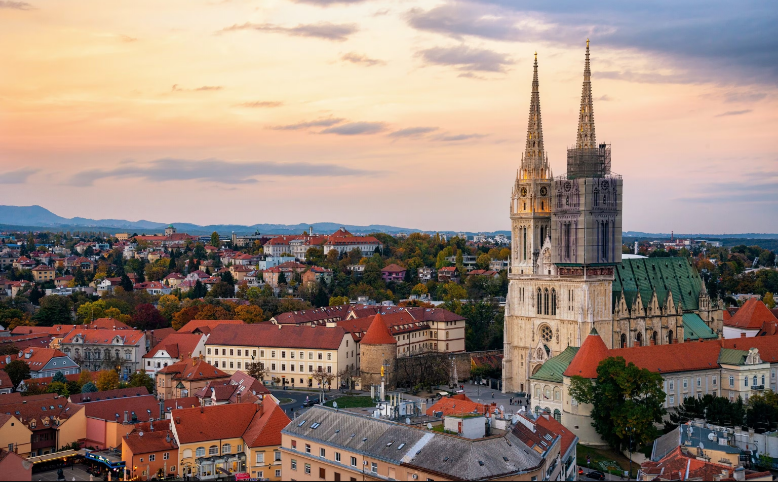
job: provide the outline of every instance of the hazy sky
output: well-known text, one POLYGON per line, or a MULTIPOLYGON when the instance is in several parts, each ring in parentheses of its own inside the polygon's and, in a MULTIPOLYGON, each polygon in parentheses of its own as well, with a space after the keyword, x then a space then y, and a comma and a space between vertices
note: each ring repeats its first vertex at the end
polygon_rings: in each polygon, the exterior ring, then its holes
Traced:
POLYGON ((776 2, 687 1, 633 2, 613 1, 417 0, 0 0, 0 205, 39 204, 63 216, 200 223, 306 223, 328 221, 353 224, 388 224, 420 229, 465 230, 509 229, 509 197, 525 141, 534 51, 538 52, 545 143, 555 175, 565 172, 565 149, 575 141, 586 37, 590 37, 598 141, 612 143, 614 171, 624 176, 624 230, 695 232, 776 232, 778 209, 778 35, 776 2))

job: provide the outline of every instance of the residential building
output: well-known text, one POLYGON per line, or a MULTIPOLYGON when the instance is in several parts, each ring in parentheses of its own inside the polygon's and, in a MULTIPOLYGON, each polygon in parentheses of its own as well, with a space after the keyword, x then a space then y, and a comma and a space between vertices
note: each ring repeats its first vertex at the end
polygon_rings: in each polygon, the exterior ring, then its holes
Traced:
POLYGON ((390 264, 382 269, 381 272, 382 279, 386 282, 400 282, 404 281, 407 269, 396 264, 390 264))
POLYGON ((192 320, 178 330, 178 333, 196 333, 209 334, 215 327, 223 325, 239 325, 246 324, 241 320, 192 320))
POLYGON ((379 240, 372 236, 356 236, 347 231, 344 227, 340 229, 328 237, 327 241, 323 245, 324 254, 327 255, 330 250, 336 250, 341 254, 350 252, 357 249, 361 251, 364 255, 369 256, 377 249, 381 250, 383 246, 379 240))
POLYGON ((755 298, 751 298, 744 303, 734 314, 723 322, 723 334, 726 339, 745 337, 752 337, 761 336, 765 334, 774 334, 778 325, 778 319, 772 311, 760 300, 755 298))
POLYGON ((174 289, 183 281, 185 280, 185 277, 179 273, 175 272, 167 275, 163 280, 164 283, 174 289))
POLYGON ((429 267, 422 267, 418 269, 418 275, 420 283, 426 283, 432 280, 436 279, 436 269, 429 267))
POLYGON ((519 429, 520 424, 495 436, 470 439, 376 418, 362 414, 316 405, 282 430, 282 477, 286 480, 498 480, 555 480, 550 477, 560 472, 561 437, 548 431, 550 440, 543 439, 546 445, 529 446, 523 439, 530 430, 519 429))
POLYGON ((156 391, 158 400, 164 400, 188 397, 192 397, 198 389, 205 387, 210 381, 228 380, 230 375, 200 359, 192 359, 178 362, 158 370, 156 374, 156 391))
POLYGON ((120 366, 120 375, 126 379, 132 373, 139 370, 143 367, 143 356, 146 352, 145 334, 137 330, 92 329, 83 326, 79 326, 64 337, 61 343, 62 351, 82 367, 92 371, 98 371, 102 369, 113 369, 120 366))
POLYGON ((36 283, 44 283, 48 281, 54 281, 56 276, 56 272, 55 268, 48 266, 44 265, 40 265, 32 269, 33 278, 36 283))
POLYGON ((200 333, 176 333, 167 336, 143 356, 144 361, 143 368, 147 374, 153 376, 160 369, 181 361, 199 357, 204 354, 204 344, 207 336, 200 333))
POLYGON ((458 283, 460 280, 460 274, 456 266, 451 266, 447 267, 441 267, 438 271, 438 282, 445 283, 451 282, 458 283))
POLYGON ((86 435, 86 424, 84 408, 79 405, 68 402, 66 398, 53 394, 49 394, 27 397, 15 397, 11 394, 0 396, 0 414, 13 416, 0 418, 0 423, 4 422, 0 429, 0 446, 7 447, 13 445, 16 452, 26 457, 43 455, 55 452, 61 447, 84 439, 86 435), (24 425, 28 430, 19 430, 19 424, 24 425))
POLYGON ((468 272, 468 278, 474 276, 481 276, 486 277, 492 279, 499 279, 500 275, 498 271, 488 270, 475 269, 468 272))
POLYGON ((336 376, 335 383, 340 384, 336 375, 348 366, 357 367, 357 348, 352 336, 340 327, 319 327, 260 324, 250 325, 218 326, 212 330, 206 343, 206 360, 214 365, 229 373, 245 369, 251 362, 260 362, 266 370, 268 380, 282 385, 305 386, 314 387, 313 372, 326 372, 336 376))
POLYGON ((149 395, 145 387, 131 389, 122 389, 122 395, 100 395, 99 391, 87 396, 77 397, 79 406, 83 406, 85 410, 86 422, 85 446, 92 446, 98 449, 116 448, 121 446, 122 437, 131 431, 136 423, 147 422, 151 419, 164 418, 161 408, 161 404, 153 395, 149 395))
POLYGON ((163 480, 169 475, 178 477, 177 466, 179 458, 178 446, 170 428, 171 420, 158 420, 152 422, 135 424, 130 432, 122 437, 121 450, 123 460, 127 469, 127 475, 134 480, 163 480))
MULTIPOLYGON (((469 271, 476 268, 477 262, 477 256, 473 255, 467 255, 463 254, 462 259, 462 263, 466 270, 469 271)), ((452 256, 446 257, 446 261, 453 265, 457 264, 457 256, 452 256)))
POLYGON ((308 266, 294 261, 286 262, 272 268, 269 268, 263 271, 263 276, 264 282, 274 288, 278 287, 280 275, 283 273, 287 284, 294 279, 294 275, 297 273, 302 273, 308 269, 308 266))
POLYGON ((157 281, 148 282, 136 283, 133 288, 135 290, 145 290, 150 294, 155 296, 162 295, 167 295, 172 292, 172 288, 169 286, 157 281))
POLYGON ((4 370, 0 370, 0 395, 4 394, 8 394, 12 393, 14 387, 12 382, 8 374, 4 370))
POLYGON ((290 421, 283 411, 269 396, 260 403, 244 403, 209 406, 172 411, 171 429, 179 448, 180 462, 179 472, 181 476, 191 475, 204 480, 246 472, 253 477, 271 480, 281 480, 280 432, 290 421))
POLYGON ((96 284, 97 293, 99 296, 103 296, 107 294, 112 294, 115 288, 121 286, 121 277, 115 277, 113 278, 105 278, 96 284))
POLYGON ((332 282, 333 276, 333 271, 329 269, 317 266, 313 266, 302 274, 302 282, 303 286, 308 287, 316 283, 325 283, 328 285, 332 282))
POLYGON ((720 481, 725 480, 741 481, 745 480, 754 481, 772 481, 773 477, 770 471, 759 472, 746 469, 742 466, 715 462, 708 458, 699 455, 697 447, 677 447, 658 460, 652 459, 641 464, 638 480, 649 481, 696 480, 720 481))
POLYGON ((4 369, 8 364, 15 360, 23 360, 30 368, 30 374, 32 378, 38 378, 53 377, 58 371, 65 375, 76 374, 80 373, 81 368, 76 362, 63 352, 59 350, 50 348, 28 348, 15 355, 7 355, 4 357, 0 357, 0 369, 4 369))
POLYGON ((510 266, 509 260, 492 259, 489 266, 489 270, 496 271, 508 270, 510 266))
POLYGON ((0 449, 0 474, 3 474, 3 479, 22 482, 23 481, 31 481, 33 464, 16 453, 4 449, 0 449))
POLYGON ((65 276, 56 277, 54 280, 55 286, 58 288, 65 288, 69 287, 70 283, 74 280, 74 276, 70 275, 63 275, 65 276))

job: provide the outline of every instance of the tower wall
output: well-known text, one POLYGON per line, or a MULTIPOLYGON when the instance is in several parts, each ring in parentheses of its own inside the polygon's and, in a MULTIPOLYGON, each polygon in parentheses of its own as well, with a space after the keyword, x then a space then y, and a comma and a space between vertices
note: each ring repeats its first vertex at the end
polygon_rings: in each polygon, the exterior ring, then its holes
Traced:
POLYGON ((394 389, 396 386, 396 369, 397 347, 395 344, 386 344, 382 345, 360 345, 360 372, 361 376, 360 383, 362 387, 373 385, 380 385, 381 381, 381 368, 385 361, 387 365, 386 376, 386 389, 394 389))

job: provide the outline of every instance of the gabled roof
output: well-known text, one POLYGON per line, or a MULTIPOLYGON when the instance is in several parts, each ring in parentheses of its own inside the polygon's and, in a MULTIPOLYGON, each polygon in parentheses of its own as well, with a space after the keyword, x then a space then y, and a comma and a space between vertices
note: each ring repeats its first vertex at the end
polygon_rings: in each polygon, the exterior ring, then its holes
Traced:
POLYGON ((778 322, 778 320, 762 301, 751 298, 728 320, 725 323, 726 326, 743 329, 756 330, 761 329, 766 322, 778 322))
POLYGON ((189 333, 174 333, 169 335, 162 340, 147 353, 142 358, 153 358, 159 352, 165 350, 171 358, 182 359, 190 358, 203 337, 201 334, 189 333))
POLYGON ((131 432, 123 437, 123 439, 130 451, 135 455, 160 452, 176 450, 178 446, 170 429, 170 420, 158 420, 152 423, 138 423, 131 432))
POLYGON ((178 330, 178 333, 193 333, 197 330, 206 327, 210 330, 212 330, 218 326, 223 325, 239 325, 246 324, 241 320, 192 320, 178 330))
POLYGON ((613 307, 617 306, 622 290, 630 310, 638 292, 645 309, 650 304, 655 289, 659 304, 664 305, 670 292, 676 305, 681 303, 685 311, 699 310, 699 297, 702 286, 702 280, 688 258, 633 258, 623 259, 621 264, 616 265, 612 291, 613 295, 613 307))
POLYGON ((445 397, 440 399, 428 408, 426 412, 426 416, 436 416, 435 414, 441 412, 443 416, 476 414, 483 415, 489 410, 490 405, 476 402, 473 401, 463 394, 459 394, 449 397, 445 397))
POLYGON ((128 330, 133 328, 126 324, 121 321, 111 318, 99 318, 84 326, 88 328, 98 329, 121 330, 128 330))
POLYGON ((273 402, 271 398, 267 397, 263 402, 261 410, 257 412, 243 435, 243 438, 247 446, 251 448, 265 446, 276 446, 281 445, 282 438, 281 432, 291 421, 283 409, 273 402))
POLYGON ((107 329, 83 329, 79 327, 70 332, 63 338, 62 343, 65 344, 73 343, 73 339, 78 336, 84 339, 83 343, 87 345, 91 344, 104 345, 112 345, 113 340, 117 336, 121 338, 124 346, 131 346, 139 344, 144 333, 138 330, 126 329, 119 330, 107 329))
POLYGON ((133 387, 87 393, 78 393, 70 395, 69 398, 71 402, 81 404, 116 399, 121 399, 149 395, 148 389, 145 387, 133 387))
POLYGON ((193 359, 178 362, 163 368, 156 373, 163 374, 173 374, 173 380, 195 381, 229 378, 228 374, 200 359, 193 359))
POLYGON ((137 421, 148 422, 150 418, 156 419, 160 418, 159 401, 152 395, 146 395, 112 399, 78 404, 85 408, 87 417, 111 422, 124 423, 124 412, 127 412, 129 422, 137 421))
POLYGON ((684 341, 694 341, 702 339, 717 339, 718 337, 697 313, 684 313, 682 317, 684 328, 684 341))
POLYGON ((382 269, 381 271, 383 272, 392 273, 398 273, 407 271, 407 268, 405 268, 396 264, 390 264, 382 269))
POLYGON ((592 379, 597 378, 597 367, 602 360, 611 356, 608 349, 595 329, 592 329, 590 333, 584 341, 567 368, 564 372, 564 376, 572 377, 573 376, 579 376, 592 379))
POLYGON ((374 317, 366 333, 361 340, 361 345, 386 345, 397 344, 395 337, 390 332, 381 314, 374 315, 374 317))
MULTIPOLYGON (((66 354, 57 349, 47 348, 39 348, 26 348, 21 357, 17 354, 0 357, 0 369, 2 369, 6 366, 6 362, 10 358, 11 361, 17 360, 21 360, 28 364, 31 371, 36 372, 42 369, 54 358, 67 357, 66 354)), ((71 368, 77 364, 71 360, 71 365, 67 368, 71 368)))
POLYGON ((179 442, 183 444, 242 437, 255 415, 260 409, 259 405, 253 404, 226 404, 176 410, 172 410, 172 419, 179 442))
POLYGON ((12 414, 32 431, 49 429, 57 425, 51 420, 59 419, 61 424, 84 408, 80 405, 71 403, 64 397, 58 396, 55 394, 46 394, 47 396, 26 397, 14 403, 3 404, 0 408, 0 413, 12 414), (35 421, 35 427, 31 426, 33 421, 35 421))

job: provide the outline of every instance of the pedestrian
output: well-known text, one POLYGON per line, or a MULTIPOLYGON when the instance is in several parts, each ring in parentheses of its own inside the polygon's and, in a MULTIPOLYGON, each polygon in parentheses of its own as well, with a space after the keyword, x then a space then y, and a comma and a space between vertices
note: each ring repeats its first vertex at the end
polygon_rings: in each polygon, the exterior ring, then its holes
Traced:
POLYGON ((494 392, 492 392, 491 397, 492 398, 494 398, 494 392))
POLYGON ((65 479, 64 472, 62 468, 59 468, 57 471, 57 478, 58 482, 60 480, 64 481, 65 479))

